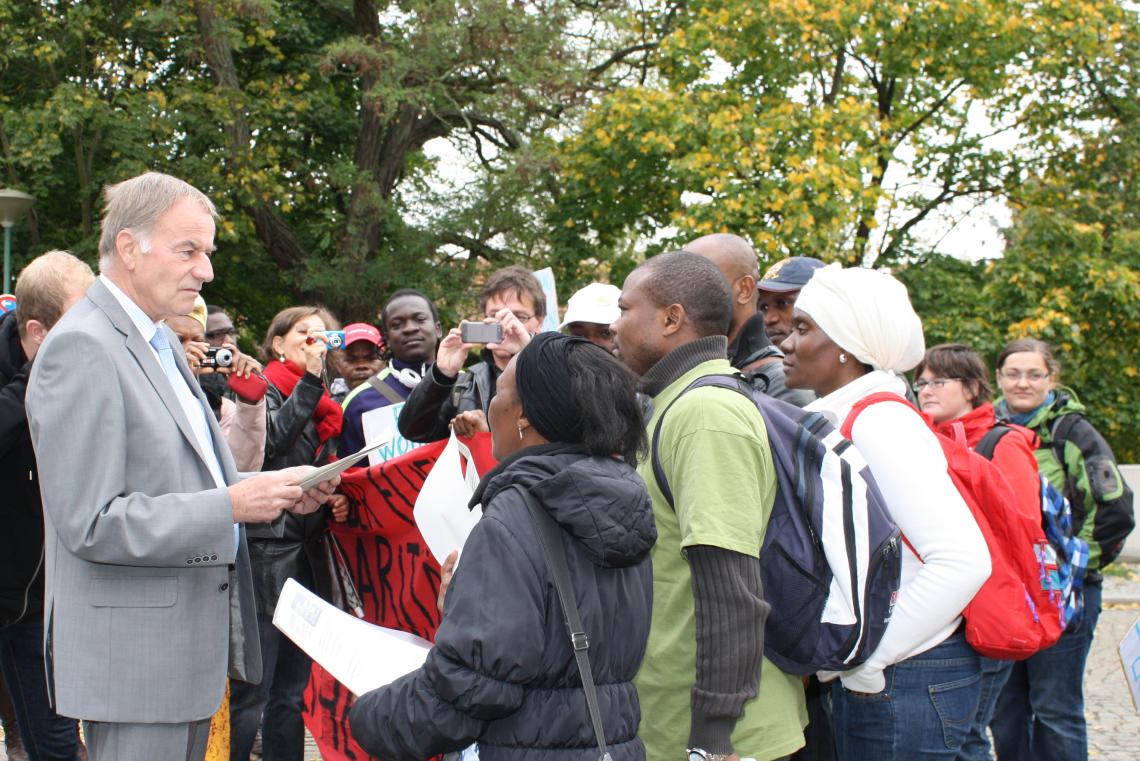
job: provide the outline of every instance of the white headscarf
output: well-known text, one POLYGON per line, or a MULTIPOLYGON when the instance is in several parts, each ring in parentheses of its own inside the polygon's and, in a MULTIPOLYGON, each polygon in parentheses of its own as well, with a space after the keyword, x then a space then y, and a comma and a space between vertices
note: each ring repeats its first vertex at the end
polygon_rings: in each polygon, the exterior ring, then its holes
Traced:
POLYGON ((906 288, 903 284, 885 272, 863 268, 843 268, 836 263, 815 272, 798 296, 794 307, 804 312, 841 348, 875 369, 900 373, 913 369, 924 356, 925 346, 921 321, 911 305, 906 288))

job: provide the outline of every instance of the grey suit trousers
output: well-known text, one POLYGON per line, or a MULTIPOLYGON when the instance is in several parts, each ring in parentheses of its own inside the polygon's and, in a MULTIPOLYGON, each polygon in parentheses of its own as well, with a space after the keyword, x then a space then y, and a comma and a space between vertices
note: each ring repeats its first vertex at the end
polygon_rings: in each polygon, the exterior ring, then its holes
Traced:
POLYGON ((210 718, 201 721, 188 723, 141 723, 83 722, 85 739, 91 761, 204 761, 210 726, 210 718))

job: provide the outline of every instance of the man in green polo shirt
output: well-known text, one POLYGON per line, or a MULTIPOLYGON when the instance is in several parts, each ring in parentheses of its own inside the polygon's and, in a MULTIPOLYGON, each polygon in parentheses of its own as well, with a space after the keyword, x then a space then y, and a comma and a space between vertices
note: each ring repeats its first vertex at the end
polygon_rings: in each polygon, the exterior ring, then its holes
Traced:
MULTIPOLYGON (((751 401, 728 389, 705 387, 684 395, 664 419, 660 439, 660 462, 673 493, 676 510, 664 499, 648 457, 639 467, 653 501, 659 539, 653 550, 654 604, 646 656, 636 681, 643 717, 640 732, 650 760, 687 759, 691 761, 752 758, 761 761, 782 758, 802 746, 806 716, 801 679, 784 673, 763 657, 763 630, 769 607, 764 601, 758 559, 777 485, 764 422, 751 401)), ((626 278, 619 303, 621 315, 614 325, 619 357, 642 378, 643 391, 653 399, 653 412, 648 422, 650 439, 668 405, 697 377, 733 372, 727 359, 727 333, 732 313, 730 290, 717 267, 697 254, 681 251, 654 256, 626 278)))

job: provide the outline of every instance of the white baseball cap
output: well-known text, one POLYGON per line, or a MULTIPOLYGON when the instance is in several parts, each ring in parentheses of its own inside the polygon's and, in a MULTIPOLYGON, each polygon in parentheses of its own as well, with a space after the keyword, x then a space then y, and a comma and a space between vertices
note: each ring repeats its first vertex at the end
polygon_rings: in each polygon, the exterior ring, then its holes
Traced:
POLYGON ((591 283, 574 293, 569 300, 567 309, 559 329, 563 329, 569 324, 577 322, 609 325, 616 321, 620 315, 618 300, 621 294, 621 289, 613 285, 601 283, 591 283))

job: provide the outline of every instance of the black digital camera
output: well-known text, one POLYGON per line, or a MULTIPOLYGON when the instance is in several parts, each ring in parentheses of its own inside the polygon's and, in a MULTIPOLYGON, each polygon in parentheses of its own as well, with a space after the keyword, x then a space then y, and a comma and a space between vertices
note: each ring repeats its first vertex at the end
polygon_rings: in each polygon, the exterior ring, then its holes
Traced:
POLYGON ((200 367, 205 368, 212 368, 227 367, 231 366, 234 360, 234 353, 231 349, 223 347, 211 347, 206 350, 206 356, 200 361, 200 367))

